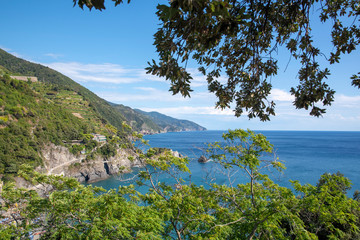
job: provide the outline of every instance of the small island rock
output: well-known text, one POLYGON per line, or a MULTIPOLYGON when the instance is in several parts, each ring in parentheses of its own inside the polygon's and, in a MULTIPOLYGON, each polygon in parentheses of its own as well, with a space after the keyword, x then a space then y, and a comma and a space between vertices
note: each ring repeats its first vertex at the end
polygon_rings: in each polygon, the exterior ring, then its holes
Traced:
POLYGON ((205 163, 209 161, 208 157, 207 159, 203 154, 201 157, 200 155, 200 159, 199 157, 198 162, 203 163, 205 163))

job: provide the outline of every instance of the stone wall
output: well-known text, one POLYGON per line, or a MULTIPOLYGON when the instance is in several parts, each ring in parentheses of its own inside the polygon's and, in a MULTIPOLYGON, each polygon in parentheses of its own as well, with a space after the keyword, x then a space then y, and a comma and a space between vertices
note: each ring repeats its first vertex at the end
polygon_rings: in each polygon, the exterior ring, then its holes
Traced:
POLYGON ((18 80, 24 81, 28 81, 30 79, 31 82, 38 82, 38 78, 37 77, 23 76, 9 76, 12 78, 18 80))

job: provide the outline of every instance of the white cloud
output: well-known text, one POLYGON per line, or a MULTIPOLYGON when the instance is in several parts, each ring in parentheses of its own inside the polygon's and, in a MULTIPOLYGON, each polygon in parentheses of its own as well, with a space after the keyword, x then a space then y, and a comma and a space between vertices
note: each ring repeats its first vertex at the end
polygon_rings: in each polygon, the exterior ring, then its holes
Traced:
POLYGON ((180 95, 172 95, 172 93, 168 91, 164 91, 149 87, 136 87, 127 91, 129 93, 117 93, 112 91, 110 92, 97 92, 97 95, 111 102, 120 103, 127 103, 129 104, 134 102, 145 101, 152 104, 166 102, 186 102, 192 100, 188 98, 184 98, 180 95))
MULTIPOLYGON (((191 68, 187 70, 191 75, 193 78, 191 82, 191 87, 203 87, 208 85, 208 83, 206 77, 202 73, 197 70, 199 69, 191 68)), ((220 76, 220 77, 216 79, 222 84, 228 83, 227 82, 227 77, 225 76, 220 76)))
MULTIPOLYGON (((13 51, 10 51, 8 52, 16 57, 20 58, 25 59, 25 56, 13 51)), ((31 61, 31 59, 27 58, 27 60, 31 61)))
MULTIPOLYGON (((191 84, 190 84, 192 88, 201 87, 207 86, 208 83, 207 82, 206 77, 195 68, 190 68, 186 70, 191 74, 191 75, 193 79, 191 80, 191 84)), ((154 75, 148 74, 146 74, 146 71, 144 71, 139 75, 142 79, 146 80, 162 82, 166 80, 166 78, 164 77, 159 77, 154 75)), ((218 80, 222 83, 224 83, 227 81, 226 77, 220 77, 218 80)))
POLYGON ((11 49, 4 47, 1 45, 0 44, 0 48, 7 52, 10 52, 11 50, 11 49))
POLYGON ((140 70, 139 68, 139 76, 141 79, 146 80, 158 82, 164 82, 166 79, 164 77, 160 77, 150 74, 146 74, 146 70, 142 69, 140 70))
POLYGON ((215 96, 208 92, 204 92, 196 91, 191 93, 191 98, 187 97, 185 98, 180 94, 173 95, 171 91, 165 90, 161 90, 157 88, 153 87, 144 87, 137 84, 140 86, 131 88, 129 87, 118 92, 117 90, 109 91, 96 91, 96 94, 105 99, 112 102, 119 103, 125 103, 131 105, 135 102, 146 101, 144 104, 148 105, 151 104, 161 105, 169 103, 183 103, 195 105, 213 105, 215 102, 215 96))
POLYGON ((153 92, 161 92, 162 95, 164 93, 159 90, 155 88, 151 87, 136 87, 134 88, 142 91, 153 92))
POLYGON ((360 115, 349 116, 341 113, 331 113, 325 116, 334 121, 340 121, 344 123, 346 122, 351 123, 349 122, 358 123, 360 120, 360 115))
MULTIPOLYGON (((174 95, 167 90, 169 83, 163 78, 146 74, 146 70, 137 68, 126 68, 120 65, 107 63, 99 64, 85 64, 73 62, 67 63, 55 62, 47 65, 61 72, 79 82, 90 82, 96 85, 102 84, 101 88, 94 90, 99 96, 109 101, 137 107, 147 111, 157 111, 172 116, 180 118, 190 118, 191 115, 200 117, 213 116, 218 116, 223 121, 228 118, 232 121, 238 121, 234 116, 233 109, 228 109, 222 110, 213 108, 216 101, 215 95, 205 90, 207 85, 206 77, 204 76, 195 69, 188 69, 193 77, 191 84, 195 91, 191 93, 191 98, 183 98, 180 94, 174 95), (122 87, 113 87, 105 90, 105 86, 115 84, 122 87), (134 82, 136 85, 130 85, 122 86, 119 84, 129 84, 134 82)), ((318 122, 327 121, 336 122, 341 121, 349 123, 354 123, 360 120, 360 96, 355 96, 337 95, 332 106, 327 107, 327 112, 323 118, 314 118, 309 115, 309 111, 301 110, 296 110, 292 103, 295 99, 289 92, 278 88, 273 88, 269 99, 275 101, 276 105, 276 117, 271 117, 272 121, 277 119, 285 121, 299 121, 299 126, 309 122, 318 122)), ((218 80, 224 83, 227 78, 223 77, 218 80)), ((242 114, 246 118, 247 113, 242 114)))
MULTIPOLYGON (((25 59, 26 58, 22 55, 16 52, 12 51, 12 49, 7 48, 0 45, 0 48, 9 53, 15 56, 16 57, 25 59)), ((32 59, 28 59, 28 58, 26 59, 30 61, 32 59)))
POLYGON ((197 107, 183 106, 181 107, 160 108, 141 108, 141 110, 149 112, 154 111, 155 111, 168 115, 187 115, 191 114, 192 115, 196 114, 201 115, 218 115, 229 116, 233 116, 234 114, 233 110, 229 109, 223 109, 225 110, 217 109, 213 108, 215 107, 197 107))
POLYGON ((286 97, 286 94, 282 95, 281 90, 275 94, 277 94, 275 98, 279 101, 276 106, 275 112, 277 117, 284 117, 297 119, 298 121, 302 119, 321 119, 335 121, 343 121, 354 122, 360 120, 360 96, 348 96, 340 94, 335 97, 334 103, 330 106, 322 106, 321 101, 316 105, 322 108, 326 108, 326 113, 322 117, 318 118, 309 115, 310 110, 296 109, 290 101, 291 94, 286 97), (288 102, 286 100, 288 96, 288 102))
POLYGON ((43 55, 46 55, 44 56, 50 57, 54 59, 56 59, 63 56, 62 54, 48 53, 47 53, 43 55))
POLYGON ((192 69, 188 69, 189 72, 193 78, 191 82, 191 87, 200 87, 207 86, 207 83, 206 76, 205 76, 198 71, 197 69, 193 68, 192 69))
POLYGON ((293 102, 296 99, 290 93, 280 89, 274 88, 271 90, 270 99, 276 102, 277 101, 293 102))
MULTIPOLYGON (((125 68, 120 65, 107 63, 99 64, 86 64, 74 62, 65 62, 67 63, 59 62, 44 64, 68 76, 74 80, 80 82, 97 82, 104 83, 125 84, 139 82, 144 80, 143 76, 145 73, 145 69, 129 69, 125 68)), ((148 80, 152 80, 150 77, 148 80)))
MULTIPOLYGON (((120 65, 116 64, 107 63, 97 64, 87 64, 76 62, 55 62, 51 63, 42 63, 60 72, 76 81, 81 83, 88 82, 113 83, 114 84, 126 84, 146 81, 157 82, 166 82, 166 78, 155 76, 150 74, 146 74, 146 70, 137 68, 126 68, 120 65)), ((206 77, 201 74, 198 70, 194 68, 190 68, 189 71, 193 78, 191 81, 191 87, 194 88, 203 87, 207 86, 207 82, 206 77)), ((55 59, 61 56, 63 55, 51 53, 44 54, 55 59)), ((226 82, 226 77, 220 77, 218 80, 222 83, 226 82)))
POLYGON ((334 105, 338 107, 351 108, 360 108, 360 96, 348 96, 341 94, 340 94, 336 96, 335 97, 334 105))

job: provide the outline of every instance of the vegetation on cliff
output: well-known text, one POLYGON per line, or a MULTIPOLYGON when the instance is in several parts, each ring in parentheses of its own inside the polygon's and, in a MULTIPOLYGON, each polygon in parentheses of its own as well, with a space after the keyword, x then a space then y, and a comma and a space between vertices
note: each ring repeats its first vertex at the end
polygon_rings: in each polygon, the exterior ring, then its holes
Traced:
POLYGON ((40 82, 33 83, 11 79, 5 72, 9 71, 3 68, 4 75, 0 77, 0 173, 4 180, 17 173, 20 165, 26 163, 33 167, 37 167, 42 165, 41 148, 45 145, 51 143, 68 147, 73 154, 77 154, 81 151, 90 152, 100 144, 93 139, 93 133, 100 133, 107 137, 108 142, 95 153, 101 154, 105 156, 111 154, 116 146, 125 144, 125 148, 131 146, 128 137, 132 130, 123 128, 123 132, 114 127, 101 117, 101 115, 92 108, 87 100, 76 92, 59 88, 55 85, 47 84, 40 82))
POLYGON ((8 76, 0 77, 1 105, 1 127, 0 132, 1 162, 0 169, 1 173, 16 173, 19 165, 26 163, 36 166, 40 164, 41 160, 38 153, 39 147, 47 142, 52 142, 55 144, 62 144, 62 141, 70 141, 73 139, 79 139, 82 133, 92 132, 90 126, 82 123, 79 119, 73 116, 68 112, 63 110, 60 106, 51 104, 31 89, 28 83, 15 80, 11 80, 8 76))

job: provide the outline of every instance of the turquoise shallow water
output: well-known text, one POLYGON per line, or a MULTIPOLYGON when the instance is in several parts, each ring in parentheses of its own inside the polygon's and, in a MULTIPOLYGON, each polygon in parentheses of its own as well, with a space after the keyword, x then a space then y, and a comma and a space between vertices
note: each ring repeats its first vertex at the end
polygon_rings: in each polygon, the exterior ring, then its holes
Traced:
MULTIPOLYGON (((315 184, 324 172, 335 173, 339 171, 352 181, 353 187, 348 195, 351 196, 356 189, 360 189, 360 132, 327 132, 305 131, 256 131, 265 135, 274 146, 276 153, 280 160, 284 161, 287 169, 281 174, 270 172, 271 178, 282 186, 290 187, 289 179, 294 180, 298 180, 303 184, 308 183, 315 184)), ((222 140, 221 136, 224 131, 205 131, 201 132, 190 132, 170 133, 145 136, 152 147, 163 147, 170 148, 194 160, 189 165, 191 172, 191 181, 200 185, 206 185, 210 179, 219 183, 228 183, 228 178, 223 174, 214 171, 216 168, 216 164, 212 162, 202 164, 197 162, 198 157, 203 154, 203 149, 207 146, 204 144, 222 140)), ((105 189, 116 188, 120 185, 125 183, 119 180, 120 177, 113 177, 106 180, 95 183, 93 185, 105 187, 105 189)), ((233 176, 236 177, 235 183, 247 181, 245 177, 242 173, 237 173, 233 176)), ((126 174, 125 178, 130 176, 126 174)))

